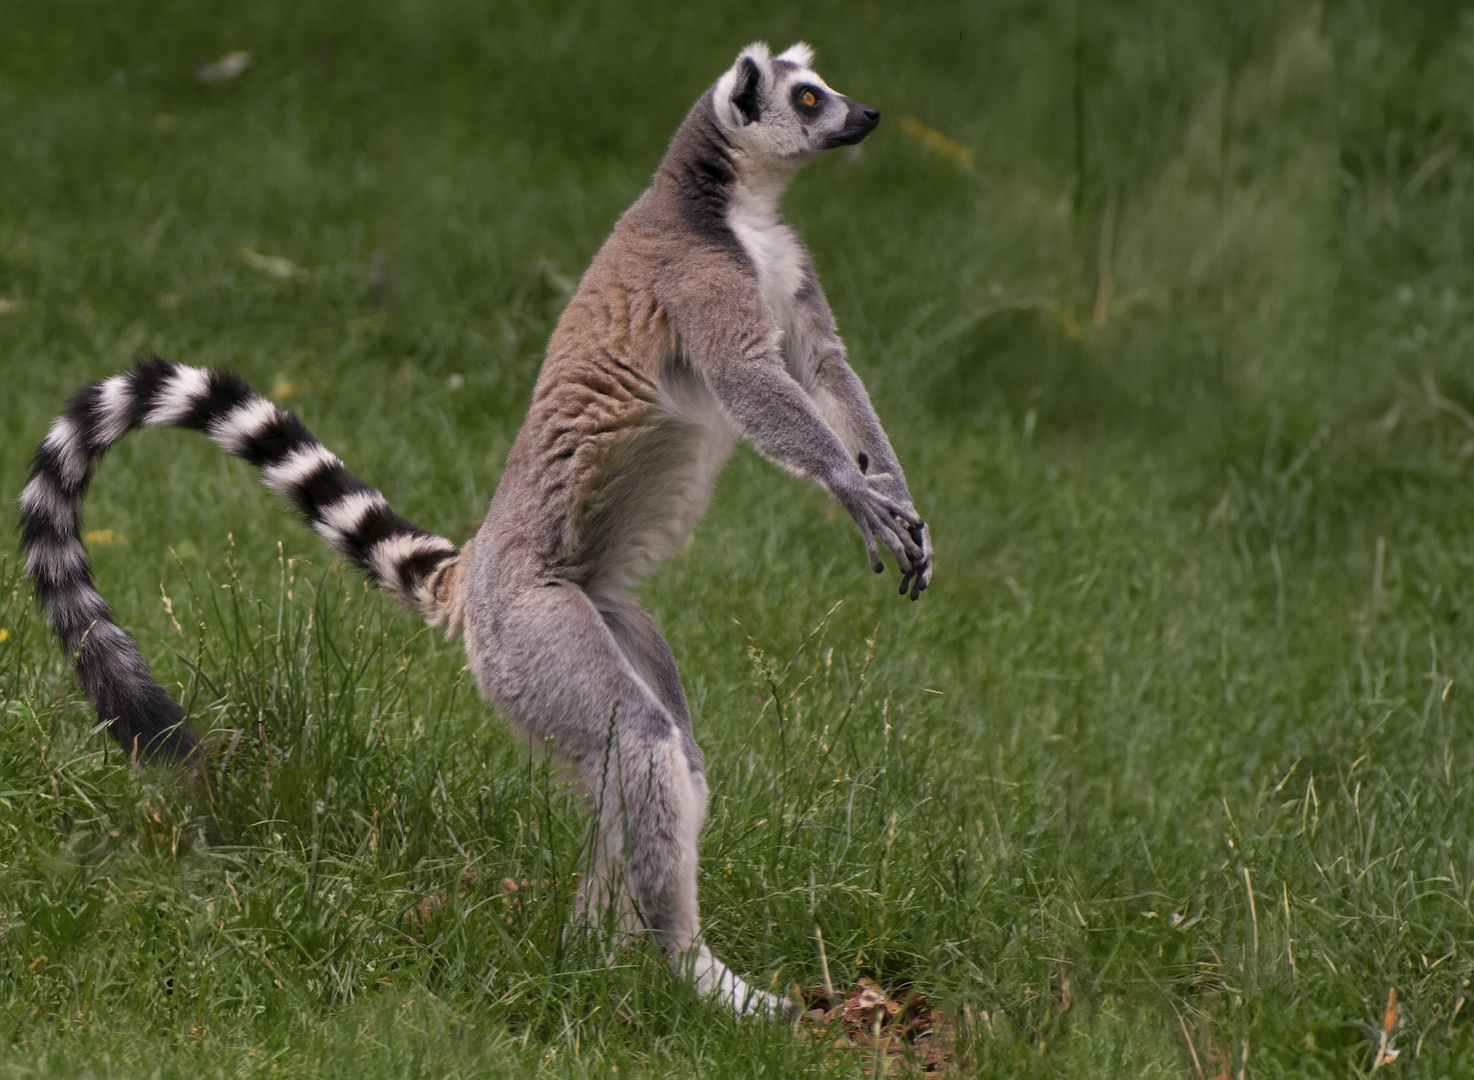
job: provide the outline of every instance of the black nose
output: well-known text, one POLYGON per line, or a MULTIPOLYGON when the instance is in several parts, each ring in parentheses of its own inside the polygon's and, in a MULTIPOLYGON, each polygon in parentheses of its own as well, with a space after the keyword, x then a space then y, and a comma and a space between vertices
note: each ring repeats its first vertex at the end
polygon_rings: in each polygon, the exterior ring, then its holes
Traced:
POLYGON ((877 126, 880 114, 877 109, 851 99, 846 99, 847 109, 845 120, 840 130, 830 135, 821 148, 826 149, 857 144, 861 141, 877 126))

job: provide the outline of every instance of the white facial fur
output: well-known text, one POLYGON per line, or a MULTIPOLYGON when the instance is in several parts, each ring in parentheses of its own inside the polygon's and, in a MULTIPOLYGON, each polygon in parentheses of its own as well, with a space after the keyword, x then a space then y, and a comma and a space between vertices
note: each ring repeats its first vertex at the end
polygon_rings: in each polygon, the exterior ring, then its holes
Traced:
POLYGON ((758 166, 788 163, 795 168, 803 159, 826 148, 826 143, 839 135, 849 117, 850 100, 832 90, 810 66, 815 53, 806 43, 798 42, 774 58, 765 42, 756 42, 743 49, 733 66, 717 82, 712 97, 718 121, 733 143, 750 158, 745 164, 758 166), (793 96, 800 87, 812 88, 818 101, 815 109, 805 115, 793 96))
POLYGON ((812 68, 813 49, 799 42, 774 58, 765 43, 758 42, 746 47, 713 89, 713 104, 717 119, 736 152, 732 158, 738 177, 727 211, 727 223, 751 260, 763 301, 785 340, 795 332, 794 300, 803 283, 806 263, 798 236, 779 216, 777 201, 801 164, 827 147, 857 141, 873 127, 874 115, 867 123, 856 114, 865 108, 832 90, 812 68), (815 104, 806 107, 802 98, 807 91, 813 94, 815 104))

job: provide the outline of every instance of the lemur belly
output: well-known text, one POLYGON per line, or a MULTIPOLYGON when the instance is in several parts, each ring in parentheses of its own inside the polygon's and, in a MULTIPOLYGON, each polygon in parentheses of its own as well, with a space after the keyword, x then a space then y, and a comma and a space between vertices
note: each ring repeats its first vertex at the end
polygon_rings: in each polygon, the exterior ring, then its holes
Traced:
POLYGON ((543 558, 563 576, 591 590, 629 588, 654 571, 685 539, 703 515, 717 477, 733 446, 735 436, 708 389, 680 357, 644 358, 638 369, 604 354, 596 359, 565 359, 559 366, 575 376, 538 388, 529 418, 536 432, 539 490, 529 501, 535 517, 545 523, 543 558))
POLYGON ((687 537, 705 513, 716 480, 733 447, 736 437, 709 390, 680 356, 669 356, 657 368, 654 380, 658 405, 640 426, 610 456, 604 473, 610 480, 593 485, 578 524, 581 563, 588 573, 587 586, 595 590, 602 585, 628 589, 653 572, 687 537))
POLYGON ((623 450, 615 468, 616 481, 601 489, 590 504, 580 527, 580 576, 591 593, 606 587, 626 590, 650 574, 684 541, 705 513, 716 479, 734 443, 729 434, 673 418, 650 428, 623 450))

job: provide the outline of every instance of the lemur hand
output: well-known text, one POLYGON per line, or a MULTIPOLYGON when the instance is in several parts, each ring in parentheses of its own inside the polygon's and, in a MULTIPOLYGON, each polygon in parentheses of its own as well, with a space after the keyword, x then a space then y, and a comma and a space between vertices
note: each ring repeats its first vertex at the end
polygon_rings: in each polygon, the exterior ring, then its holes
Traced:
POLYGON ((914 601, 919 598, 920 593, 929 586, 933 571, 933 551, 929 529, 923 521, 919 526, 908 526, 908 531, 911 538, 922 550, 922 560, 919 565, 914 565, 911 573, 902 570, 902 580, 899 591, 900 595, 905 596, 909 591, 910 599, 914 601))
POLYGON ((905 496, 887 493, 891 478, 887 473, 867 475, 855 470, 835 492, 836 498, 851 515, 860 530, 871 566, 879 574, 884 568, 878 553, 877 537, 893 553, 902 576, 900 593, 915 600, 929 584, 932 576, 932 544, 926 524, 905 496))

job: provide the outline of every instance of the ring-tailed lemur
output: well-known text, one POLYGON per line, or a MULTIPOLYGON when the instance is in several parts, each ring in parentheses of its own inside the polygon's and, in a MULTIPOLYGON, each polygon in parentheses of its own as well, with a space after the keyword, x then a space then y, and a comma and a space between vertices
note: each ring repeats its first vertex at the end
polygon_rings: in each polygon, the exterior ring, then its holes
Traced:
POLYGON ((20 502, 23 540, 34 591, 74 662, 81 687, 124 748, 155 759, 190 761, 198 756, 196 735, 91 583, 89 562, 79 536, 83 496, 102 452, 138 426, 193 428, 260 469, 264 483, 290 500, 320 537, 433 624, 463 631, 468 660, 484 696, 530 737, 549 740, 590 791, 597 840, 579 911, 609 900, 643 923, 676 971, 738 1013, 783 1009, 783 1000, 747 986, 702 944, 697 905, 697 844, 709 794, 672 650, 630 592, 695 527, 736 436, 746 437, 770 461, 819 483, 856 520, 877 573, 877 539, 892 551, 912 600, 931 582, 932 554, 928 530, 914 509, 900 465, 842 345, 806 248, 778 211, 778 198, 799 167, 819 151, 858 143, 878 124, 878 112, 831 90, 809 67, 813 52, 802 43, 775 57, 761 43, 749 46, 689 111, 645 194, 620 218, 557 324, 526 416, 481 529, 464 549, 412 526, 314 439, 298 419, 259 396, 237 375, 151 360, 79 392, 39 446, 20 502))

